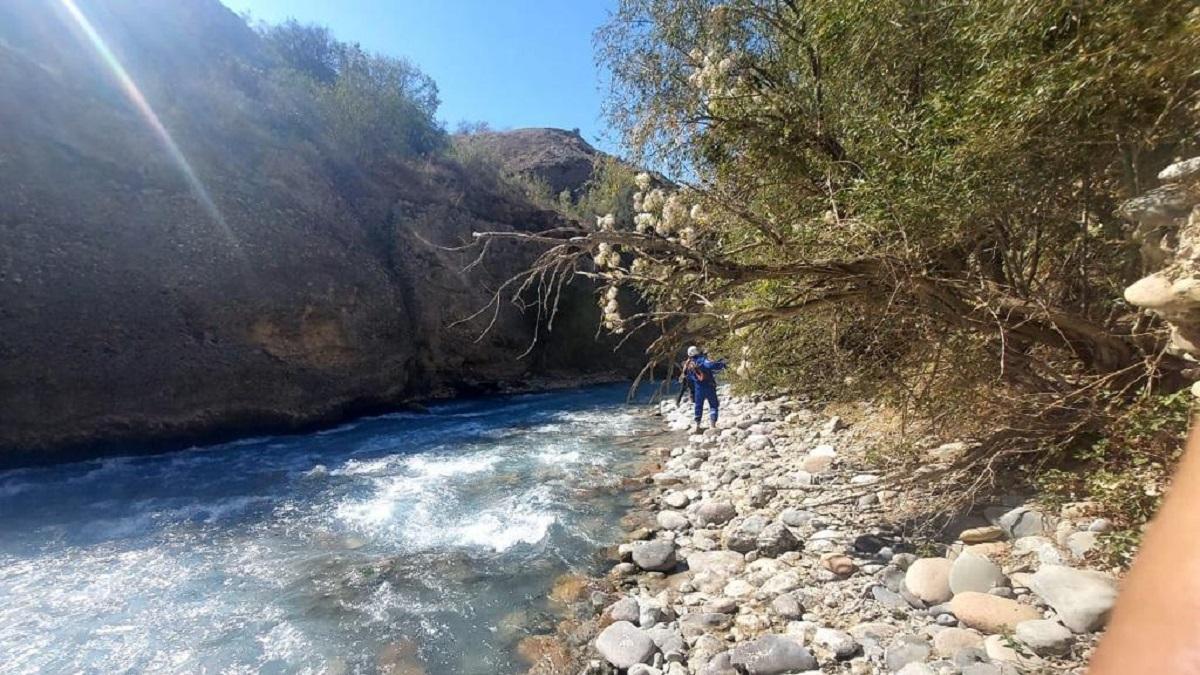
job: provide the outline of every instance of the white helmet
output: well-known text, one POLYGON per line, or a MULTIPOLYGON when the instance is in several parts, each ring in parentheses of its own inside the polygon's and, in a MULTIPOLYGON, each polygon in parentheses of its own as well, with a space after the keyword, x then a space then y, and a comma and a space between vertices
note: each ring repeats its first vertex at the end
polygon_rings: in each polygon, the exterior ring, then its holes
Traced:
POLYGON ((703 352, 698 347, 693 345, 688 347, 687 351, 687 355, 689 358, 697 356, 703 352))

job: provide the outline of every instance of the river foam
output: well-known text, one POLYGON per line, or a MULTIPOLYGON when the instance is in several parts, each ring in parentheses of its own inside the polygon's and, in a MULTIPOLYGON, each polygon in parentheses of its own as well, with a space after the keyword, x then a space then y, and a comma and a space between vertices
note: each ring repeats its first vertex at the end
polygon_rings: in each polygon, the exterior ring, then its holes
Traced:
POLYGON ((581 490, 615 485, 635 457, 612 438, 637 430, 637 420, 622 409, 623 387, 604 387, 568 392, 452 402, 433 406, 430 415, 403 413, 363 419, 313 434, 250 439, 163 456, 118 458, 0 474, 0 613, 0 661, 8 672, 319 672, 330 669, 372 673, 392 658, 412 658, 432 675, 518 672, 510 636, 494 628, 516 609, 536 616, 547 609, 540 604, 557 574, 592 569, 602 547, 614 542, 622 497, 578 499, 581 490))

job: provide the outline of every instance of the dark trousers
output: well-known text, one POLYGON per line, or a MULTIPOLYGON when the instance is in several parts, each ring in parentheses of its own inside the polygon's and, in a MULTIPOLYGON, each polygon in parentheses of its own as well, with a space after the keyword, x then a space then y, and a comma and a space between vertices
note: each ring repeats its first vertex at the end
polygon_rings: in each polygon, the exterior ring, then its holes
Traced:
POLYGON ((716 387, 693 387, 694 407, 694 418, 697 425, 701 422, 703 415, 703 409, 705 401, 707 401, 710 409, 709 414, 711 422, 715 424, 718 420, 719 406, 719 401, 717 395, 716 387))

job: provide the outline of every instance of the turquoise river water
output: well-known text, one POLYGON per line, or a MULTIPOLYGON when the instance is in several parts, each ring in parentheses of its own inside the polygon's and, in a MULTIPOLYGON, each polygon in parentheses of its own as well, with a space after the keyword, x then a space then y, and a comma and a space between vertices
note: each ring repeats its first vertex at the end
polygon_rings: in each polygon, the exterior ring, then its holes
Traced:
POLYGON ((427 672, 431 675, 489 675, 521 671, 512 647, 525 633, 547 631, 555 619, 543 598, 560 573, 597 571, 603 550, 620 536, 616 525, 628 498, 619 487, 637 460, 635 451, 623 441, 643 424, 624 404, 625 386, 604 386, 560 392, 464 400, 433 405, 429 414, 401 413, 368 418, 313 434, 254 438, 162 455, 116 458, 0 473, 0 668, 7 673, 338 673, 427 672))

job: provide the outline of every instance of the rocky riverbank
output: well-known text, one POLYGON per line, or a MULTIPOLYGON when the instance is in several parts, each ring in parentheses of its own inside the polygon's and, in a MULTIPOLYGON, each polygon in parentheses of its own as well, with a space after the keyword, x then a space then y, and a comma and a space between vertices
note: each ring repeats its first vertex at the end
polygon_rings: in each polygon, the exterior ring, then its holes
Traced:
MULTIPOLYGON (((1012 496, 960 517, 944 543, 908 538, 897 514, 934 496, 890 489, 864 458, 871 441, 870 407, 860 409, 864 422, 818 413, 799 401, 783 398, 764 400, 725 397, 721 424, 698 435, 685 436, 690 413, 664 402, 659 410, 676 447, 649 450, 662 458, 636 499, 640 509, 628 515, 629 541, 621 546, 606 589, 591 592, 593 640, 584 646, 573 623, 582 674, 625 673, 632 675, 769 675, 787 673, 1001 674, 1082 671, 1116 596, 1117 581, 1111 574, 1086 569, 1083 561, 1109 523, 1092 515, 1088 504, 1071 504, 1052 512, 1012 496)), ((931 465, 948 460, 965 447, 955 444, 927 448, 931 465)), ((530 672, 567 672, 541 663, 530 672)))

